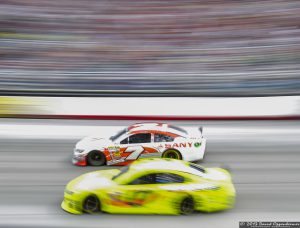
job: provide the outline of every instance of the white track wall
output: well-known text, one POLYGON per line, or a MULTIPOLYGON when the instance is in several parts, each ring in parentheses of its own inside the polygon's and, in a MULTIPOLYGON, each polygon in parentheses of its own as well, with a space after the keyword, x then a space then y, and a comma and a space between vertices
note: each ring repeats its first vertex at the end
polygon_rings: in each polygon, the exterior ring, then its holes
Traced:
POLYGON ((155 98, 135 98, 137 97, 127 98, 120 97, 112 98, 85 98, 63 97, 24 97, 20 98, 16 97, 0 97, 2 101, 6 99, 22 99, 27 101, 27 106, 32 107, 22 110, 19 108, 11 108, 8 112, 8 114, 57 115, 77 115, 122 116, 142 116, 162 117, 167 116, 190 117, 248 117, 261 116, 265 117, 272 116, 300 116, 300 96, 291 96, 289 97, 262 97, 240 98, 191 98, 187 97, 181 98, 169 97, 155 98))

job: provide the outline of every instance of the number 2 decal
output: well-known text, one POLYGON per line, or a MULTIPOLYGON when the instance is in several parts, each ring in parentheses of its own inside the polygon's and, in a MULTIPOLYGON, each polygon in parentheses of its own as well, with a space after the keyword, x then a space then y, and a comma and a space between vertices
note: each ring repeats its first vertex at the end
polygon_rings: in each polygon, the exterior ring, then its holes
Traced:
POLYGON ((141 146, 129 146, 129 148, 128 146, 124 152, 131 153, 129 156, 127 156, 126 160, 136 160, 139 156, 144 150, 145 149, 141 146))

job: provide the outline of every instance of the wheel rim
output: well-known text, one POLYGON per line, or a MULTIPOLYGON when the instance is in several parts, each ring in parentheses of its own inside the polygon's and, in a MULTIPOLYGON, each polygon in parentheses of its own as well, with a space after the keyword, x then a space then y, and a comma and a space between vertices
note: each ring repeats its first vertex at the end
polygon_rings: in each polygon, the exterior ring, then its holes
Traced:
POLYGON ((85 201, 84 207, 86 211, 90 212, 94 212, 98 211, 99 206, 99 202, 97 198, 93 196, 89 196, 91 197, 88 197, 85 201))
POLYGON ((191 214, 194 210, 194 204, 192 198, 187 198, 183 200, 181 204, 181 213, 184 214, 191 214))
POLYGON ((101 154, 97 153, 93 153, 92 156, 92 160, 97 161, 102 161, 102 158, 101 154))
POLYGON ((88 158, 88 163, 93 166, 99 166, 105 164, 106 160, 105 155, 101 152, 97 151, 93 151, 89 153, 88 158))
POLYGON ((165 152, 164 157, 165 158, 178 159, 179 161, 180 157, 180 156, 177 151, 174 151, 173 150, 165 152))

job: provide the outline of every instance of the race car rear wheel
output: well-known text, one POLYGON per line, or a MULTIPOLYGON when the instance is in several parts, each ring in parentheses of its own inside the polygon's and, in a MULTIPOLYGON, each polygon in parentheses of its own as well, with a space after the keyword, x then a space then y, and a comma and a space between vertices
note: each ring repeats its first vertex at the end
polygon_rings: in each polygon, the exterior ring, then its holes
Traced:
POLYGON ((174 149, 169 149, 167 150, 162 154, 162 158, 170 158, 180 160, 182 160, 182 156, 181 156, 180 152, 174 149))
POLYGON ((100 151, 93 150, 95 151, 92 151, 88 154, 87 159, 88 164, 92 166, 101 166, 105 164, 106 162, 106 158, 104 154, 100 151))
POLYGON ((83 208, 84 212, 91 213, 95 213, 100 211, 101 205, 99 200, 96 196, 92 195, 90 196, 88 196, 85 200, 83 204, 83 208))
POLYGON ((192 214, 194 211, 194 201, 192 197, 188 197, 184 198, 181 202, 180 207, 180 213, 185 215, 192 214))

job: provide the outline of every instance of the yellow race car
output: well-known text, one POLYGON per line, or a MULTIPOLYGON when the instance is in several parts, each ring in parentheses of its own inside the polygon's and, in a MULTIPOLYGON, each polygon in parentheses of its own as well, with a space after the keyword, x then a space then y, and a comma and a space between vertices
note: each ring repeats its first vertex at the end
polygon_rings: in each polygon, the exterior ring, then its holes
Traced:
POLYGON ((212 212, 232 208, 235 200, 235 189, 228 171, 221 168, 206 168, 190 162, 172 159, 152 158, 148 159, 141 159, 134 162, 129 166, 123 167, 121 170, 117 169, 104 170, 92 172, 82 175, 69 182, 65 188, 64 197, 61 207, 66 211, 75 214, 80 214, 84 212, 93 213, 100 211, 104 212, 113 213, 150 214, 190 214, 195 211, 212 212))

